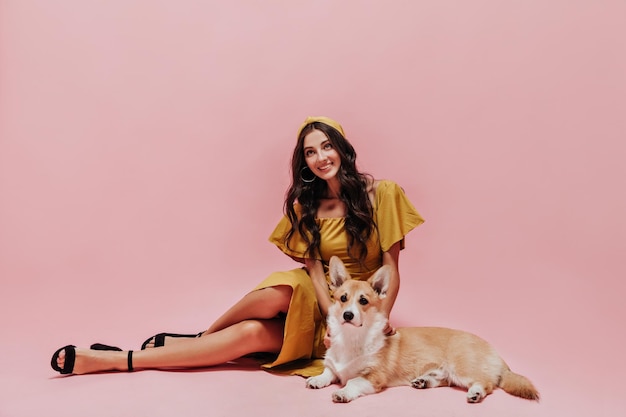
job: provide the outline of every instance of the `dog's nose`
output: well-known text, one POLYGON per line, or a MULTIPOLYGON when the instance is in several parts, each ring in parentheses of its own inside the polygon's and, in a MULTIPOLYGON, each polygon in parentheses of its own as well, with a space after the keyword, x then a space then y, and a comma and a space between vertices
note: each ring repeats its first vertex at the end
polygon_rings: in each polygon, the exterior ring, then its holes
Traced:
POLYGON ((352 312, 348 311, 347 311, 343 313, 343 316, 344 320, 349 322, 350 321, 354 318, 354 314, 352 312))

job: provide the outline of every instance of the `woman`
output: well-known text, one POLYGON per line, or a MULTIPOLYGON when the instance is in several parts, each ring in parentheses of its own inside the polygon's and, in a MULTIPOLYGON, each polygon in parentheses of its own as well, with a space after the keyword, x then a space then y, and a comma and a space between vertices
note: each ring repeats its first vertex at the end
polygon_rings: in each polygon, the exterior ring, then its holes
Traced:
MULTIPOLYGON (((366 279, 382 265, 390 265, 393 271, 390 286, 382 308, 389 317, 399 289, 398 257, 406 234, 424 221, 398 185, 390 181, 377 181, 356 169, 356 154, 338 122, 326 117, 308 117, 300 128, 292 159, 292 182, 285 201, 285 215, 270 237, 270 241, 290 257, 304 264, 304 268, 272 274, 225 313, 207 330, 197 335, 160 334, 145 340, 141 351, 123 351, 119 348, 98 344, 84 350, 71 345, 56 350, 51 362, 53 368, 63 374, 82 374, 110 370, 125 371, 179 367, 203 367, 221 364, 249 354, 262 352, 273 354, 272 360, 264 364, 264 368, 307 376, 321 374, 321 363, 312 359, 321 358, 325 350, 325 316, 332 301, 327 283, 328 261, 332 255, 339 256, 354 279, 366 279)), ((389 335, 396 332, 388 322, 384 332, 389 335)))

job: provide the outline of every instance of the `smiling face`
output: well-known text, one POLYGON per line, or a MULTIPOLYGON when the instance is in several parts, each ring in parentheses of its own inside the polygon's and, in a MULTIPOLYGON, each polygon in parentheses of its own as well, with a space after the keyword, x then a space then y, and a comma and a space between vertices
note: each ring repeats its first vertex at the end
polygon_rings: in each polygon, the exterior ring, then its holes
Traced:
POLYGON ((312 172, 318 177, 327 181, 335 179, 341 165, 341 159, 339 154, 332 144, 327 136, 321 130, 313 130, 305 136, 303 144, 304 150, 304 157, 307 165, 312 172))

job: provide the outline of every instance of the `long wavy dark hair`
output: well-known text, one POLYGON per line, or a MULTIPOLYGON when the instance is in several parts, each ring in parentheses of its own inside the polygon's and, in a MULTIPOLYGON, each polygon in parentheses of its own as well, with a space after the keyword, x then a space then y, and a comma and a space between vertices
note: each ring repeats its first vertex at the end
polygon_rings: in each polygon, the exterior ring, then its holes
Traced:
POLYGON ((286 237, 286 247, 297 230, 308 246, 304 256, 311 258, 321 259, 320 248, 320 230, 315 218, 321 199, 327 196, 327 182, 318 178, 311 182, 304 182, 302 178, 302 170, 307 167, 304 152, 304 137, 313 130, 318 130, 324 133, 340 157, 341 162, 337 177, 341 186, 339 198, 346 206, 345 228, 348 235, 348 254, 362 265, 367 255, 367 242, 376 227, 373 218, 373 209, 368 194, 368 180, 373 178, 368 174, 359 172, 356 167, 356 153, 353 147, 339 131, 332 127, 321 122, 314 122, 305 126, 300 132, 291 162, 292 182, 286 194, 284 210, 291 223, 291 228, 286 237), (295 201, 303 208, 299 218, 293 206, 295 201))

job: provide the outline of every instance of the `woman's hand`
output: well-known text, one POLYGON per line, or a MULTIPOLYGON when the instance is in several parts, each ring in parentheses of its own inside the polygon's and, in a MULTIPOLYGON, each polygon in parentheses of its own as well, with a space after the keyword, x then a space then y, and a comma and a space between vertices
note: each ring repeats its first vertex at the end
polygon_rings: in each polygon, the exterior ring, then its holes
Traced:
POLYGON ((330 333, 330 331, 331 330, 327 329, 324 337, 323 342, 327 350, 331 345, 330 333))
POLYGON ((384 329, 383 328, 383 333, 387 336, 392 336, 396 334, 396 330, 387 320, 387 323, 384 329))

